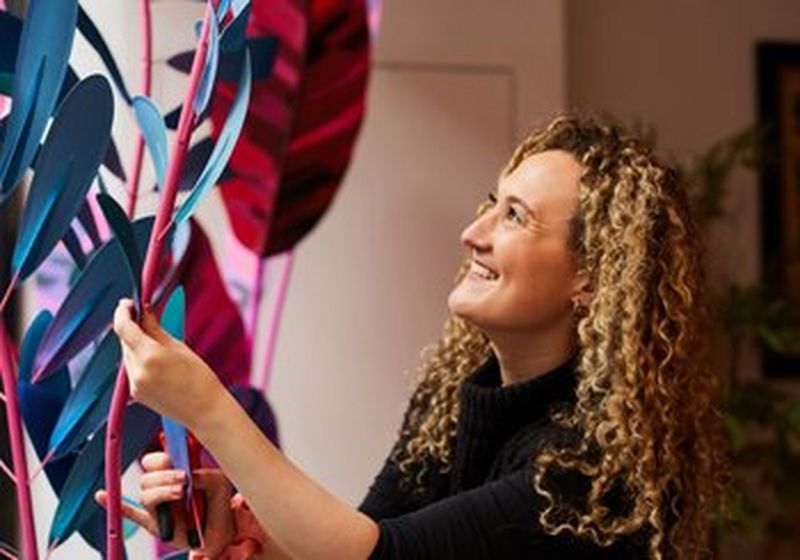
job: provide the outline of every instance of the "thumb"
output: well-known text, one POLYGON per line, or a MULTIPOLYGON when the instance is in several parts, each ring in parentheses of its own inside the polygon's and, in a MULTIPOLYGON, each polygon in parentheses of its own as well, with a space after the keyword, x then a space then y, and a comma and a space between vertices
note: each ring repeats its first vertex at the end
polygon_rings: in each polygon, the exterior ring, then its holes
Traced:
POLYGON ((133 302, 129 299, 121 299, 116 307, 113 319, 113 329, 123 344, 134 350, 138 349, 147 338, 145 334, 133 318, 133 302))

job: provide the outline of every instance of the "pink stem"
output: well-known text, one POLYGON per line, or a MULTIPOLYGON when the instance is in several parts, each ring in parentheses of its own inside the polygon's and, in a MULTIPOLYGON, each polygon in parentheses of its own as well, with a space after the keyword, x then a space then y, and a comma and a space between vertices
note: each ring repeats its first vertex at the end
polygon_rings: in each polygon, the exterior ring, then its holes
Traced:
MULTIPOLYGON (((139 0, 141 56, 141 87, 142 95, 150 98, 152 86, 152 32, 150 0, 139 0)), ((145 148, 144 136, 139 132, 136 142, 133 160, 127 186, 127 214, 130 219, 134 219, 145 148)))
POLYGON ((36 560, 38 556, 36 545, 36 536, 32 504, 30 492, 28 471, 18 398, 16 371, 16 351, 14 343, 7 332, 2 316, 0 314, 0 371, 6 396, 6 417, 10 441, 18 510, 22 532, 22 557, 27 559, 36 560))
POLYGON ((255 345, 255 338, 257 334, 258 318, 264 291, 264 279, 266 275, 266 269, 267 267, 266 258, 259 256, 256 272, 253 283, 252 295, 250 299, 248 309, 247 332, 251 348, 254 349, 255 345))
POLYGON ((264 392, 267 392, 273 362, 278 333, 282 316, 294 259, 294 251, 290 250, 285 256, 281 266, 279 283, 278 283, 275 303, 272 307, 269 319, 267 338, 267 345, 265 352, 263 364, 260 371, 260 375, 256 382, 255 386, 264 392))
POLYGON ((22 271, 17 271, 13 276, 10 281, 7 289, 0 302, 0 315, 4 311, 7 304, 10 300, 12 294, 18 282, 20 273, 22 271))
MULTIPOLYGON (((180 115, 176 139, 172 149, 164 187, 153 227, 142 273, 142 304, 148 305, 156 286, 156 273, 164 242, 163 230, 170 222, 176 199, 179 179, 182 173, 188 149, 194 116, 192 108, 200 81, 206 57, 211 20, 214 11, 207 4, 199 43, 194 58, 189 80, 189 85, 180 115)), ((106 441, 105 483, 108 494, 107 523, 107 559, 112 560, 123 560, 121 513, 121 429, 123 416, 129 396, 128 378, 122 365, 117 377, 111 405, 106 441)))
POLYGON ((12 483, 16 484, 17 477, 15 475, 12 469, 0 458, 0 470, 9 478, 12 483))

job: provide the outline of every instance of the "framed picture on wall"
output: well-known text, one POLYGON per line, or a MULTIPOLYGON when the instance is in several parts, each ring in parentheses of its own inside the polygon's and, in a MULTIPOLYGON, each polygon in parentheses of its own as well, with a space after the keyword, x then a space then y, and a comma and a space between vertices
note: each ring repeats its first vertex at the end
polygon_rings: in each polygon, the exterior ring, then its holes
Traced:
MULTIPOLYGON (((761 206, 761 231, 762 279, 774 295, 786 300, 793 309, 800 309, 800 43, 761 42, 756 45, 757 98, 759 122, 767 132, 766 144, 768 152, 761 170, 760 200, 761 206)), ((764 375, 771 378, 800 378, 800 354, 794 355, 779 354, 762 344, 762 364, 764 375)))

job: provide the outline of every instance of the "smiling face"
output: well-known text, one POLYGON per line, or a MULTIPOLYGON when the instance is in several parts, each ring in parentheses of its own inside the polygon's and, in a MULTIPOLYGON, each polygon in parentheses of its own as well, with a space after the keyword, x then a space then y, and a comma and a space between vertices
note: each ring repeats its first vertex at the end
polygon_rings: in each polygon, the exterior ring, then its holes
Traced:
POLYGON ((574 157, 566 151, 550 150, 530 155, 511 173, 501 178, 496 192, 490 195, 489 207, 462 232, 461 240, 471 251, 472 260, 469 271, 449 295, 448 304, 452 313, 467 320, 482 330, 491 338, 493 333, 533 335, 569 325, 572 311, 571 300, 578 290, 575 259, 569 247, 569 221, 578 205, 578 188, 582 167, 574 157))

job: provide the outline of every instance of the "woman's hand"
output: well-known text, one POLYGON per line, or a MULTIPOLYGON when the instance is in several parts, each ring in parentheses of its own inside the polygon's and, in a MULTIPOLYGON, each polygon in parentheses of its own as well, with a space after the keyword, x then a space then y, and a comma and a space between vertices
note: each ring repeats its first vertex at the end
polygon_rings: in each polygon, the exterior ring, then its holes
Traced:
POLYGON ((170 336, 160 325, 156 317, 147 308, 143 312, 141 326, 133 320, 133 302, 127 298, 119 301, 114 316, 113 328, 120 340, 132 398, 162 414, 171 417, 194 431, 199 421, 212 410, 214 404, 225 390, 215 374, 203 360, 183 343, 170 336))
MULTIPOLYGON (((143 508, 135 507, 127 503, 122 502, 122 513, 125 517, 138 524, 154 536, 158 537, 158 528, 156 508, 162 503, 170 503, 175 529, 175 537, 168 543, 180 549, 188 548, 185 518, 183 508, 183 500, 186 475, 183 471, 173 469, 169 456, 161 451, 144 455, 141 464, 145 472, 141 478, 139 501, 143 508)), ((219 469, 201 469, 193 472, 193 488, 204 492, 206 517, 203 548, 191 552, 189 558, 195 560, 206 558, 215 558, 229 546, 235 535, 234 513, 231 508, 233 489, 229 481, 219 469)), ((107 501, 107 493, 103 490, 99 490, 94 498, 105 508, 107 501)))

